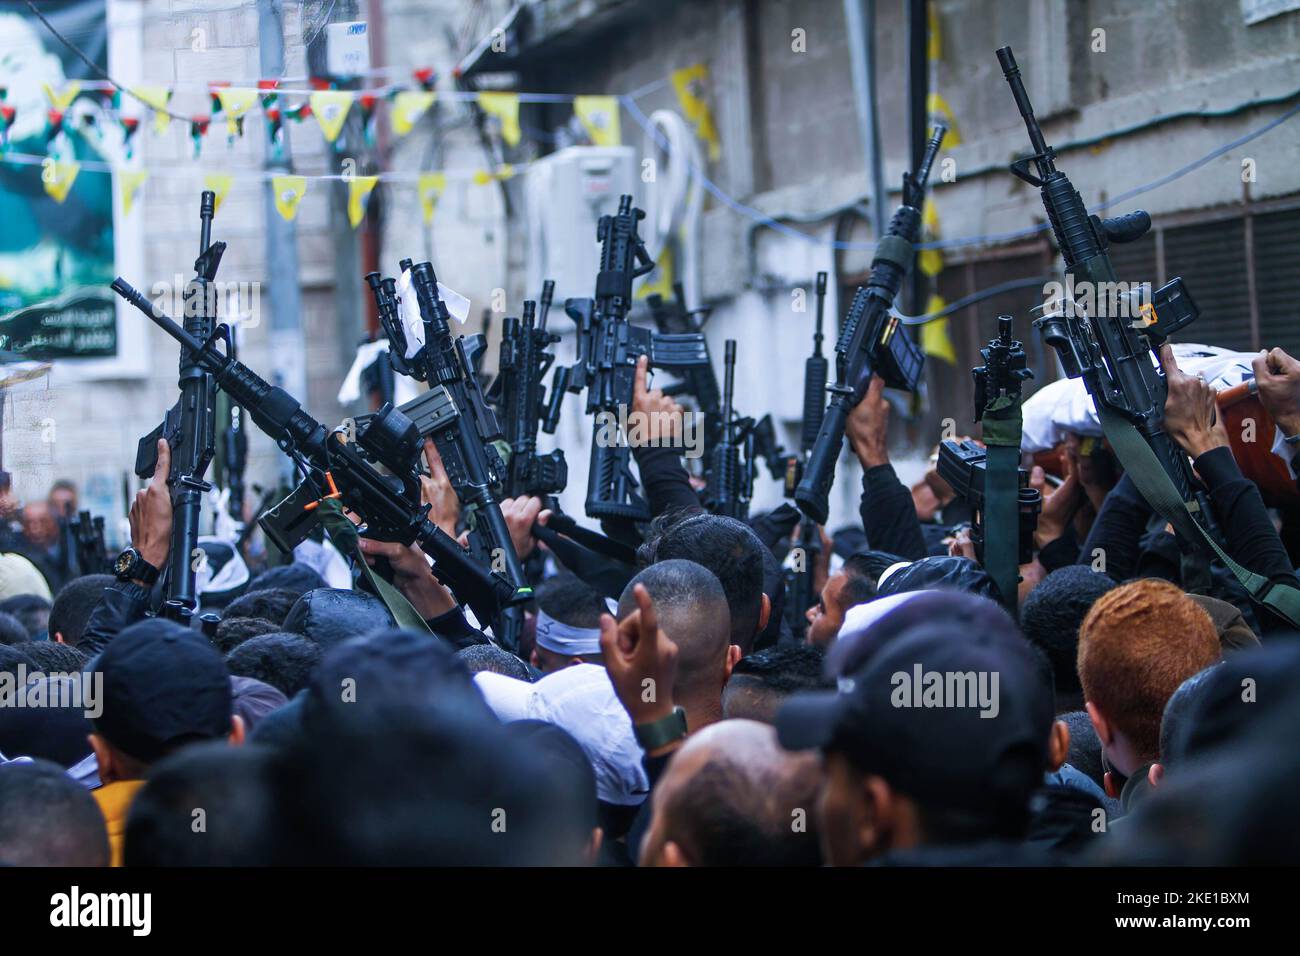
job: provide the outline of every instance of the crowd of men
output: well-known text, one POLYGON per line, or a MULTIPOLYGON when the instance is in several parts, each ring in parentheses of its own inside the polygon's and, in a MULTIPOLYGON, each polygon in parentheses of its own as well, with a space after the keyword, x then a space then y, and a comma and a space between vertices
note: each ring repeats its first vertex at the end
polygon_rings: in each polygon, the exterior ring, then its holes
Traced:
MULTIPOLYGON (((1067 442, 1059 484, 1034 471, 1044 504, 1017 600, 1006 601, 974 555, 962 503, 933 471, 909 489, 888 460, 889 405, 877 379, 848 422, 849 445, 863 467, 860 524, 823 535, 805 638, 793 637, 781 564, 792 542, 761 515, 747 522, 706 512, 679 458, 663 446, 633 449, 655 515, 628 575, 604 566, 569 567, 535 534, 551 517, 539 498, 502 503, 517 553, 542 569, 518 654, 501 648, 439 583, 418 548, 362 538, 361 548, 427 622, 428 632, 398 628, 387 604, 363 586, 333 589, 304 562, 255 569, 247 584, 202 606, 221 615, 216 628, 187 627, 151 613, 157 599, 145 582, 104 573, 61 580, 51 571, 58 516, 75 503, 75 488, 61 481, 44 501, 18 507, 4 491, 5 553, 0 558, 0 864, 146 865, 407 864, 678 866, 1213 864, 1295 862, 1300 850, 1288 810, 1300 781, 1293 740, 1300 718, 1300 634, 1219 572, 1207 594, 1183 590, 1180 544, 1100 442, 1067 442)), ((1165 359, 1170 391, 1164 422, 1206 487, 1229 556, 1273 582, 1296 584, 1295 513, 1272 512, 1235 463, 1210 387, 1165 359)), ((156 475, 130 506, 131 546, 153 568, 165 566, 173 522, 164 442, 156 475)), ((1300 434, 1300 363, 1276 349, 1254 362, 1260 398, 1287 438, 1300 434)), ((456 499, 433 455, 424 497, 440 527, 459 529, 456 499)), ((640 378, 634 411, 682 414, 679 405, 640 378)))

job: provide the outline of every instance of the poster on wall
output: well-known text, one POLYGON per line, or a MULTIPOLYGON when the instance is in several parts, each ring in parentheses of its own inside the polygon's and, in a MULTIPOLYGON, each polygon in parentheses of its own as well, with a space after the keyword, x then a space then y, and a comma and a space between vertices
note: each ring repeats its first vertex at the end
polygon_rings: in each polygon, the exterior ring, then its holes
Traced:
MULTIPOLYGON (((93 90, 77 93, 79 81, 98 79, 74 53, 61 43, 21 0, 0 0, 0 101, 6 133, 0 147, 0 360, 91 358, 113 357, 119 352, 114 303, 109 284, 114 276, 112 178, 103 171, 114 150, 105 131, 115 126, 102 95, 93 90)), ((57 30, 98 64, 107 62, 106 0, 65 0, 40 3, 40 11, 57 30)))

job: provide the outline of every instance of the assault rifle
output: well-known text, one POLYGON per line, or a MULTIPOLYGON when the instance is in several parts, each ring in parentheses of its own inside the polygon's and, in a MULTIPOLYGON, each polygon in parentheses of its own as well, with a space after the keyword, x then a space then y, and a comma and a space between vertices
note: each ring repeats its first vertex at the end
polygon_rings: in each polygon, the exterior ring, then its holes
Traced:
POLYGON ((363 518, 367 536, 406 544, 415 543, 434 559, 433 573, 485 622, 531 598, 531 589, 518 587, 468 552, 428 519, 429 506, 420 506, 420 485, 415 463, 421 452, 422 440, 418 426, 399 410, 387 405, 355 427, 330 430, 303 410, 297 400, 283 389, 270 384, 218 347, 219 341, 229 347, 229 329, 223 324, 202 342, 154 307, 142 294, 119 276, 111 288, 181 344, 185 355, 248 412, 254 423, 294 460, 305 478, 294 492, 259 521, 265 533, 281 550, 289 552, 320 524, 320 503, 333 498, 363 518), (380 464, 391 474, 382 474, 375 465, 380 464))
POLYGON ((662 334, 629 323, 633 281, 655 267, 636 229, 645 212, 632 206, 631 195, 621 196, 617 214, 600 217, 596 236, 602 247, 594 299, 566 299, 565 310, 577 327, 577 362, 557 369, 544 429, 551 434, 558 420, 560 402, 564 393, 587 391, 586 412, 595 416, 585 511, 589 517, 647 520, 652 516, 631 469, 631 450, 621 434, 615 442, 604 440, 610 422, 620 420, 620 408, 625 412, 632 405, 636 365, 641 355, 648 355, 650 366, 679 373, 710 366, 707 346, 702 332, 662 334))
POLYGON ((878 242, 866 287, 858 288, 835 347, 836 381, 826 388, 832 395, 824 411, 819 431, 807 457, 805 469, 794 496, 799 508, 818 524, 824 524, 829 514, 828 497, 841 449, 848 415, 863 397, 874 375, 881 375, 889 387, 915 391, 924 366, 924 353, 905 331, 897 317, 891 314, 892 304, 912 264, 921 227, 922 206, 930 170, 946 129, 938 124, 927 143, 920 167, 913 174, 904 173, 901 205, 896 211, 886 233, 878 242))
MULTIPOLYGON (((187 623, 197 605, 196 570, 203 554, 197 543, 204 495, 213 487, 204 477, 215 452, 215 388, 211 377, 185 349, 181 350, 179 368, 180 399, 166 414, 162 423, 138 442, 135 472, 141 480, 151 477, 157 464, 157 441, 165 437, 172 451, 168 482, 173 504, 173 530, 163 587, 165 596, 160 615, 187 623)), ((215 192, 205 191, 201 193, 199 255, 195 262, 195 277, 187 287, 184 303, 184 331, 197 341, 205 341, 212 335, 215 321, 215 294, 211 287, 227 244, 211 241, 211 226, 215 208, 215 192)))

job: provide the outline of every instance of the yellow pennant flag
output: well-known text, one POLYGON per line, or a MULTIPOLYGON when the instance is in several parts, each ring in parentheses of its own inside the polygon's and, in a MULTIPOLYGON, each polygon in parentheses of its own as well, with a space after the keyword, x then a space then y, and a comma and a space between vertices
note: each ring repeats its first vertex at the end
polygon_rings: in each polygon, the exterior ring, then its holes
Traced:
POLYGON ((437 203, 446 186, 446 175, 439 172, 421 174, 418 178, 417 189, 423 214, 423 219, 426 225, 431 223, 437 203))
POLYGON ((272 178, 271 184, 275 207, 278 213, 287 221, 291 221, 295 218, 298 207, 307 189, 307 178, 300 175, 279 175, 272 178))
POLYGON ((933 3, 927 3, 928 34, 927 47, 927 61, 936 61, 942 58, 942 41, 938 14, 933 3))
POLYGON ((944 98, 939 93, 931 91, 928 96, 927 105, 927 111, 932 118, 942 118, 947 126, 947 131, 941 143, 941 148, 950 148, 961 144, 962 140, 954 114, 944 98))
POLYGON ((517 93, 493 92, 480 92, 477 99, 479 106, 488 114, 497 117, 501 125, 502 136, 508 146, 512 147, 518 144, 521 138, 521 133, 518 116, 519 110, 519 98, 517 93))
POLYGON ((41 176, 45 191, 58 203, 64 202, 80 170, 80 164, 75 162, 59 162, 47 157, 42 164, 42 172, 41 176))
POLYGON ((124 217, 129 215, 133 207, 134 202, 148 174, 143 170, 125 170, 118 173, 118 185, 122 208, 122 213, 124 217))
POLYGON ((228 132, 232 137, 238 134, 239 130, 238 119, 256 104, 259 91, 255 89, 226 87, 217 91, 223 112, 226 116, 228 132))
MULTIPOLYGON (((924 354, 942 359, 954 366, 957 362, 955 349, 951 339, 948 318, 944 317, 926 322, 920 328, 920 342, 924 354)), ((931 314, 942 310, 946 305, 945 299, 936 294, 931 294, 924 314, 931 314)))
POLYGON ((390 120, 394 134, 399 137, 408 134, 424 113, 431 108, 436 98, 436 93, 431 91, 401 91, 394 97, 391 107, 390 120))
POLYGON ((575 96, 573 105, 575 114, 590 137, 593 144, 599 146, 614 146, 621 145, 621 135, 618 97, 613 96, 575 96))
POLYGON ((355 228, 359 225, 363 218, 370 194, 378 183, 379 176, 354 176, 347 180, 349 189, 348 212, 350 225, 355 228))
POLYGON ((671 244, 666 244, 660 252, 656 260, 655 269, 651 272, 634 293, 634 298, 645 299, 650 295, 657 293, 666 300, 671 299, 675 294, 673 287, 675 281, 673 252, 671 244))
POLYGON ((205 189, 213 191, 215 195, 214 200, 214 213, 219 210, 225 196, 233 185, 233 176, 228 173, 212 172, 204 175, 204 185, 205 189))
POLYGON ((316 118, 327 141, 333 143, 337 138, 347 117, 353 98, 353 93, 349 91, 316 91, 310 95, 310 105, 313 114, 316 118))
MULTIPOLYGON (((937 276, 942 270, 944 266, 944 258, 942 252, 938 249, 929 248, 919 250, 918 267, 924 275, 931 277, 937 276)), ((937 238, 939 233, 939 220, 936 206, 933 201, 932 197, 927 197, 923 203, 922 221, 925 231, 930 238, 937 238)))
POLYGON ((68 83, 60 90, 56 92, 47 82, 42 84, 44 92, 52 107, 61 112, 66 112, 81 90, 80 82, 73 81, 68 83))
POLYGON ((131 93, 154 110, 154 128, 156 133, 163 133, 169 126, 171 118, 166 109, 172 95, 172 90, 163 86, 141 86, 130 89, 131 93))
POLYGON ((708 144, 709 161, 717 161, 720 155, 720 143, 708 103, 703 96, 703 86, 708 77, 708 68, 703 64, 696 65, 674 71, 671 76, 671 81, 686 119, 693 125, 698 136, 708 144))

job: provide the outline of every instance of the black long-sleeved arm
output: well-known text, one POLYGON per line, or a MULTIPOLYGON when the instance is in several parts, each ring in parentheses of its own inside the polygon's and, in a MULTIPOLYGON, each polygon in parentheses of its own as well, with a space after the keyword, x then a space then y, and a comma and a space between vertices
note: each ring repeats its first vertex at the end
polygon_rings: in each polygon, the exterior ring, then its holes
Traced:
POLYGON ((863 491, 860 504, 860 514, 869 547, 874 550, 890 552, 908 560, 918 560, 926 556, 927 548, 910 490, 898 478, 891 464, 887 463, 865 469, 863 475, 863 491))
POLYGON ((1085 541, 1078 559, 1079 563, 1092 564, 1099 552, 1104 562, 1104 572, 1120 583, 1131 577, 1137 568, 1141 550, 1141 541, 1152 510, 1126 473, 1107 495, 1085 541))
POLYGON ((1225 535, 1229 555, 1242 566, 1275 582, 1294 586, 1298 583, 1288 555, 1265 507, 1257 486, 1242 475, 1229 447, 1219 447, 1204 453, 1194 461, 1195 470, 1207 486, 1220 527, 1225 535))
POLYGON ((644 492, 652 517, 656 517, 672 509, 697 509, 701 507, 699 497, 691 485, 688 474, 682 465, 678 451, 671 447, 635 446, 633 450, 644 492))
POLYGON ((139 585, 128 582, 115 582, 105 588, 98 602, 93 608, 78 646, 87 656, 92 657, 97 654, 124 628, 146 617, 150 596, 149 590, 139 585))
POLYGON ((470 624, 461 606, 457 605, 449 611, 430 619, 426 622, 432 632, 456 650, 475 645, 489 643, 485 634, 470 624))

